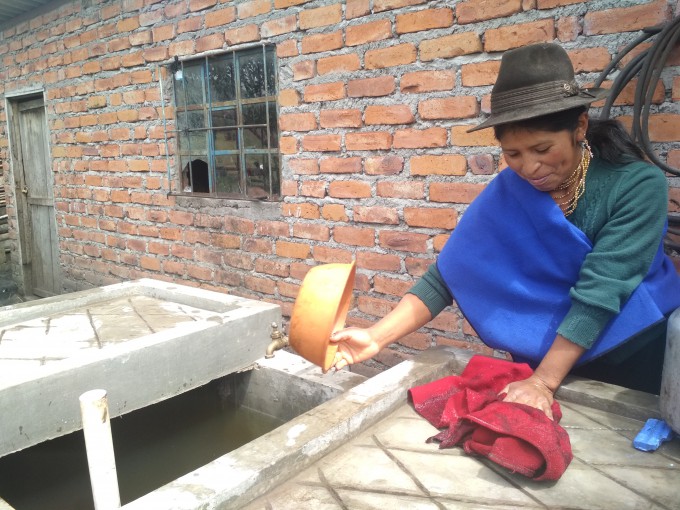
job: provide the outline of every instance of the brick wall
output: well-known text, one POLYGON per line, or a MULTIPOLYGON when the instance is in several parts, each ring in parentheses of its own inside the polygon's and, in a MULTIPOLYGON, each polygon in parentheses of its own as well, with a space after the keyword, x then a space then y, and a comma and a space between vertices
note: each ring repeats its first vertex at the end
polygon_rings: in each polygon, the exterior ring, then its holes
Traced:
MULTIPOLYGON (((350 324, 366 325, 387 313, 434 259, 463 212, 503 163, 490 130, 468 134, 466 129, 488 111, 488 95, 498 69, 500 52, 532 42, 560 41, 570 54, 582 83, 592 82, 620 49, 635 39, 643 28, 667 22, 680 12, 676 1, 536 0, 429 2, 422 0, 259 0, 220 3, 216 0, 143 0, 70 2, 8 26, 0 33, 0 95, 44 87, 54 173, 59 249, 65 292, 146 276, 276 302, 289 314, 303 276, 315 264, 357 259, 358 272, 350 324), (283 155, 282 202, 269 203, 186 198, 169 193, 159 74, 175 55, 183 58, 262 42, 276 43, 279 62, 280 145, 283 155)), ((648 131, 662 160, 680 167, 679 52, 675 49, 656 94, 648 131)), ((371 373, 435 344, 460 345, 486 351, 455 307, 360 369, 371 373)), ((7 116, 0 102, 0 158, 9 169, 7 116)), ((613 113, 630 124, 632 89, 624 91, 613 113)), ((680 212, 680 179, 670 178, 672 212, 680 212)), ((16 230, 13 189, 8 185, 10 224, 16 230)), ((13 258, 19 260, 15 235, 13 258)), ((172 107, 166 109, 172 128, 172 107)))

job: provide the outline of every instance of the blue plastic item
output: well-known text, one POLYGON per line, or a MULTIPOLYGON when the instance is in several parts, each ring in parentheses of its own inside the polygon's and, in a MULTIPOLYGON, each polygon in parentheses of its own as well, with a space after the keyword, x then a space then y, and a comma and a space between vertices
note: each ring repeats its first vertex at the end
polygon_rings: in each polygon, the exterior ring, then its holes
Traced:
POLYGON ((648 419, 645 425, 637 435, 633 441, 634 448, 644 451, 654 451, 659 448, 662 442, 672 439, 674 433, 668 424, 664 420, 654 419, 648 419))

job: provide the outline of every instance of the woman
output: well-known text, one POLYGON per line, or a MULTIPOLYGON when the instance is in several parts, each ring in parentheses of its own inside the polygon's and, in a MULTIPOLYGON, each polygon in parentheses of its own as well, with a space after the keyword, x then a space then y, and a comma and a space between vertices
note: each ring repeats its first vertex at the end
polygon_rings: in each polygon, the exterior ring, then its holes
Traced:
POLYGON ((491 92, 491 117, 470 131, 493 127, 508 165, 469 206, 436 262, 388 315, 367 329, 347 328, 332 335, 339 348, 334 363, 336 369, 371 358, 389 344, 425 325, 454 300, 486 345, 509 352, 515 361, 528 362, 534 369, 533 376, 506 386, 504 401, 524 403, 542 410, 550 417, 554 393, 569 372, 658 394, 665 338, 665 318, 680 305, 680 279, 662 248, 667 212, 667 181, 660 169, 645 162, 643 154, 620 125, 613 121, 599 122, 589 119, 587 107, 608 93, 602 89, 583 90, 575 83, 573 67, 565 51, 556 44, 535 44, 504 53, 497 80, 491 92))

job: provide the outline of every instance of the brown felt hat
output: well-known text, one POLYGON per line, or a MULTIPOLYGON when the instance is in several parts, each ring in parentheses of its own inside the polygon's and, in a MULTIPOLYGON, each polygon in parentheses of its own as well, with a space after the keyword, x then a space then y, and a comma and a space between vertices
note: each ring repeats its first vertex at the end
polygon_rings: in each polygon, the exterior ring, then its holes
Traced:
POLYGON ((529 119, 589 104, 606 96, 610 90, 601 88, 581 89, 575 81, 573 66, 565 50, 560 45, 549 43, 540 43, 506 51, 502 56, 499 73, 491 93, 491 114, 487 120, 468 130, 470 132, 493 126, 529 119))

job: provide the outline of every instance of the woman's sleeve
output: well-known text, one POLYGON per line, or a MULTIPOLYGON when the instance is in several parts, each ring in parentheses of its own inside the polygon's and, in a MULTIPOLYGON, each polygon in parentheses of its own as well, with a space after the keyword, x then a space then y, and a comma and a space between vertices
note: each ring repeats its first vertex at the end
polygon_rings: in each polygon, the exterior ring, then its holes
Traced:
POLYGON ((407 292, 416 296, 427 306, 433 318, 447 307, 453 303, 453 299, 438 269, 435 264, 431 264, 426 272, 407 292))
POLYGON ((668 187, 665 176, 659 168, 646 164, 640 164, 616 181, 615 189, 602 192, 602 198, 606 201, 605 208, 600 210, 600 214, 606 214, 607 218, 600 229, 594 233, 593 249, 586 257, 580 271, 578 280, 570 292, 572 305, 558 329, 558 333, 573 342, 587 348, 592 346, 608 323, 621 309, 627 300, 647 274, 661 242, 667 215, 668 187))

